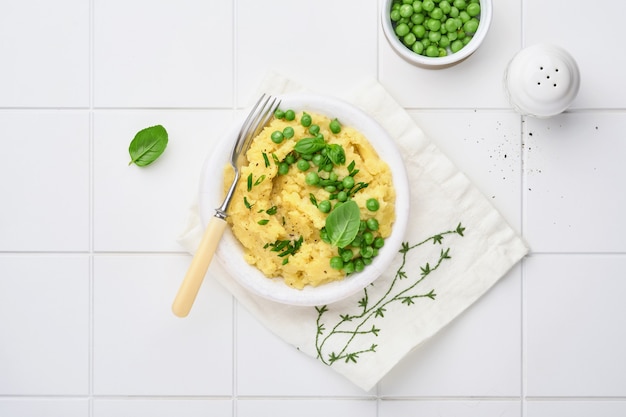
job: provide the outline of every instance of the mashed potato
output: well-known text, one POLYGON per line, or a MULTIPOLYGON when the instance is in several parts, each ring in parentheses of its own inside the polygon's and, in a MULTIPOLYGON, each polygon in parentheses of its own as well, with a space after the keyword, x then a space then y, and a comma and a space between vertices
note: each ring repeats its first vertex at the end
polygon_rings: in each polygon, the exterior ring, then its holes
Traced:
MULTIPOLYGON (((244 247, 246 261, 260 269, 268 278, 281 277, 287 285, 299 289, 309 285, 314 286, 345 278, 346 272, 330 267, 330 259, 338 254, 338 249, 320 239, 320 231, 325 225, 327 214, 321 212, 314 203, 329 199, 329 192, 320 187, 308 185, 305 181, 306 172, 301 171, 293 164, 286 175, 279 175, 277 162, 284 161, 287 155, 293 152, 296 142, 303 138, 313 136, 300 124, 301 112, 295 120, 273 119, 253 141, 247 153, 248 165, 242 169, 239 182, 230 204, 227 219, 235 236, 244 247), (271 132, 281 131, 290 125, 295 131, 294 137, 277 144, 271 140, 271 132), (278 246, 284 246, 280 251, 271 251, 278 246), (279 256, 286 248, 288 253, 283 256, 279 256)), ((352 198, 358 205, 361 212, 361 219, 375 218, 379 224, 378 234, 384 238, 390 235, 395 216, 395 192, 389 167, 377 154, 364 136, 352 128, 343 126, 337 135, 329 130, 330 118, 309 112, 313 124, 317 124, 327 143, 341 145, 345 152, 346 164, 334 166, 334 171, 340 179, 349 174, 348 167, 352 160, 359 171, 354 177, 356 182, 368 183, 367 187, 355 193, 352 198), (381 207, 376 211, 369 211, 366 207, 366 201, 371 198, 377 199, 381 207)), ((225 190, 230 186, 233 176, 232 167, 225 170, 224 181, 225 190)), ((318 172, 318 168, 311 164, 311 171, 318 172)))

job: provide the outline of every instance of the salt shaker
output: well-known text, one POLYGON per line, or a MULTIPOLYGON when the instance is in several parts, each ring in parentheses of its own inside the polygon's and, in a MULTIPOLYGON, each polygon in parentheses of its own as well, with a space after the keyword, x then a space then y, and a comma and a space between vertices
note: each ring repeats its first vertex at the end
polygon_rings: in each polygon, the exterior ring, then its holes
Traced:
POLYGON ((572 56, 566 51, 558 46, 546 44, 538 44, 523 49, 516 54, 510 62, 506 70, 504 80, 506 93, 512 106, 521 114, 541 118, 547 118, 561 113, 567 109, 578 93, 580 85, 580 75, 578 67, 572 56))

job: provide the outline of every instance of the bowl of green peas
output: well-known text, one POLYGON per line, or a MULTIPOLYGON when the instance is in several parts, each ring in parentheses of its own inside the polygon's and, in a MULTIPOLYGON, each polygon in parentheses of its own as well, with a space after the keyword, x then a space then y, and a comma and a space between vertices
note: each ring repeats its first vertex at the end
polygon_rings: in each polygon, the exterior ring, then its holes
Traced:
POLYGON ((396 53, 412 64, 427 68, 445 68, 463 61, 476 51, 486 37, 492 18, 492 0, 383 0, 382 14, 381 18, 383 30, 388 41, 396 53))

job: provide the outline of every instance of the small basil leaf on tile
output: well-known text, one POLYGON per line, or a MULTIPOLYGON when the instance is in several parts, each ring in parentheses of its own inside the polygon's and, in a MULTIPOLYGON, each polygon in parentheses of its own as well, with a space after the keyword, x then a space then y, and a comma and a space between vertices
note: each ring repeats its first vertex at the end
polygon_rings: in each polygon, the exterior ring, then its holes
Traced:
POLYGON ((163 153, 167 146, 168 142, 168 134, 165 128, 160 125, 156 125, 141 130, 136 134, 129 147, 129 153, 131 157, 130 166, 133 162, 138 166, 147 166, 153 162, 163 153))

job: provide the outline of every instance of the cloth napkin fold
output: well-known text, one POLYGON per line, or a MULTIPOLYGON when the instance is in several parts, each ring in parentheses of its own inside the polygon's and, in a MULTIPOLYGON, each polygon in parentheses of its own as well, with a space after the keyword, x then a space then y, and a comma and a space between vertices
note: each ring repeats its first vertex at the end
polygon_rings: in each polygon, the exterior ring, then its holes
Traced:
MULTIPOLYGON (((410 220, 405 238, 406 243, 387 272, 360 293, 339 302, 324 306, 304 307, 283 305, 256 296, 243 288, 215 261, 211 267, 211 278, 219 281, 264 325, 284 340, 338 372, 367 392, 411 351, 438 332, 482 296, 528 252, 528 247, 493 206, 425 135, 400 105, 375 81, 370 81, 345 99, 372 116, 396 141, 405 160, 411 188, 410 220)), ((190 211, 189 222, 177 241, 192 254, 195 250, 204 229, 195 205, 190 211)), ((302 86, 278 74, 270 74, 261 85, 260 91, 276 94, 306 90, 302 86)))

